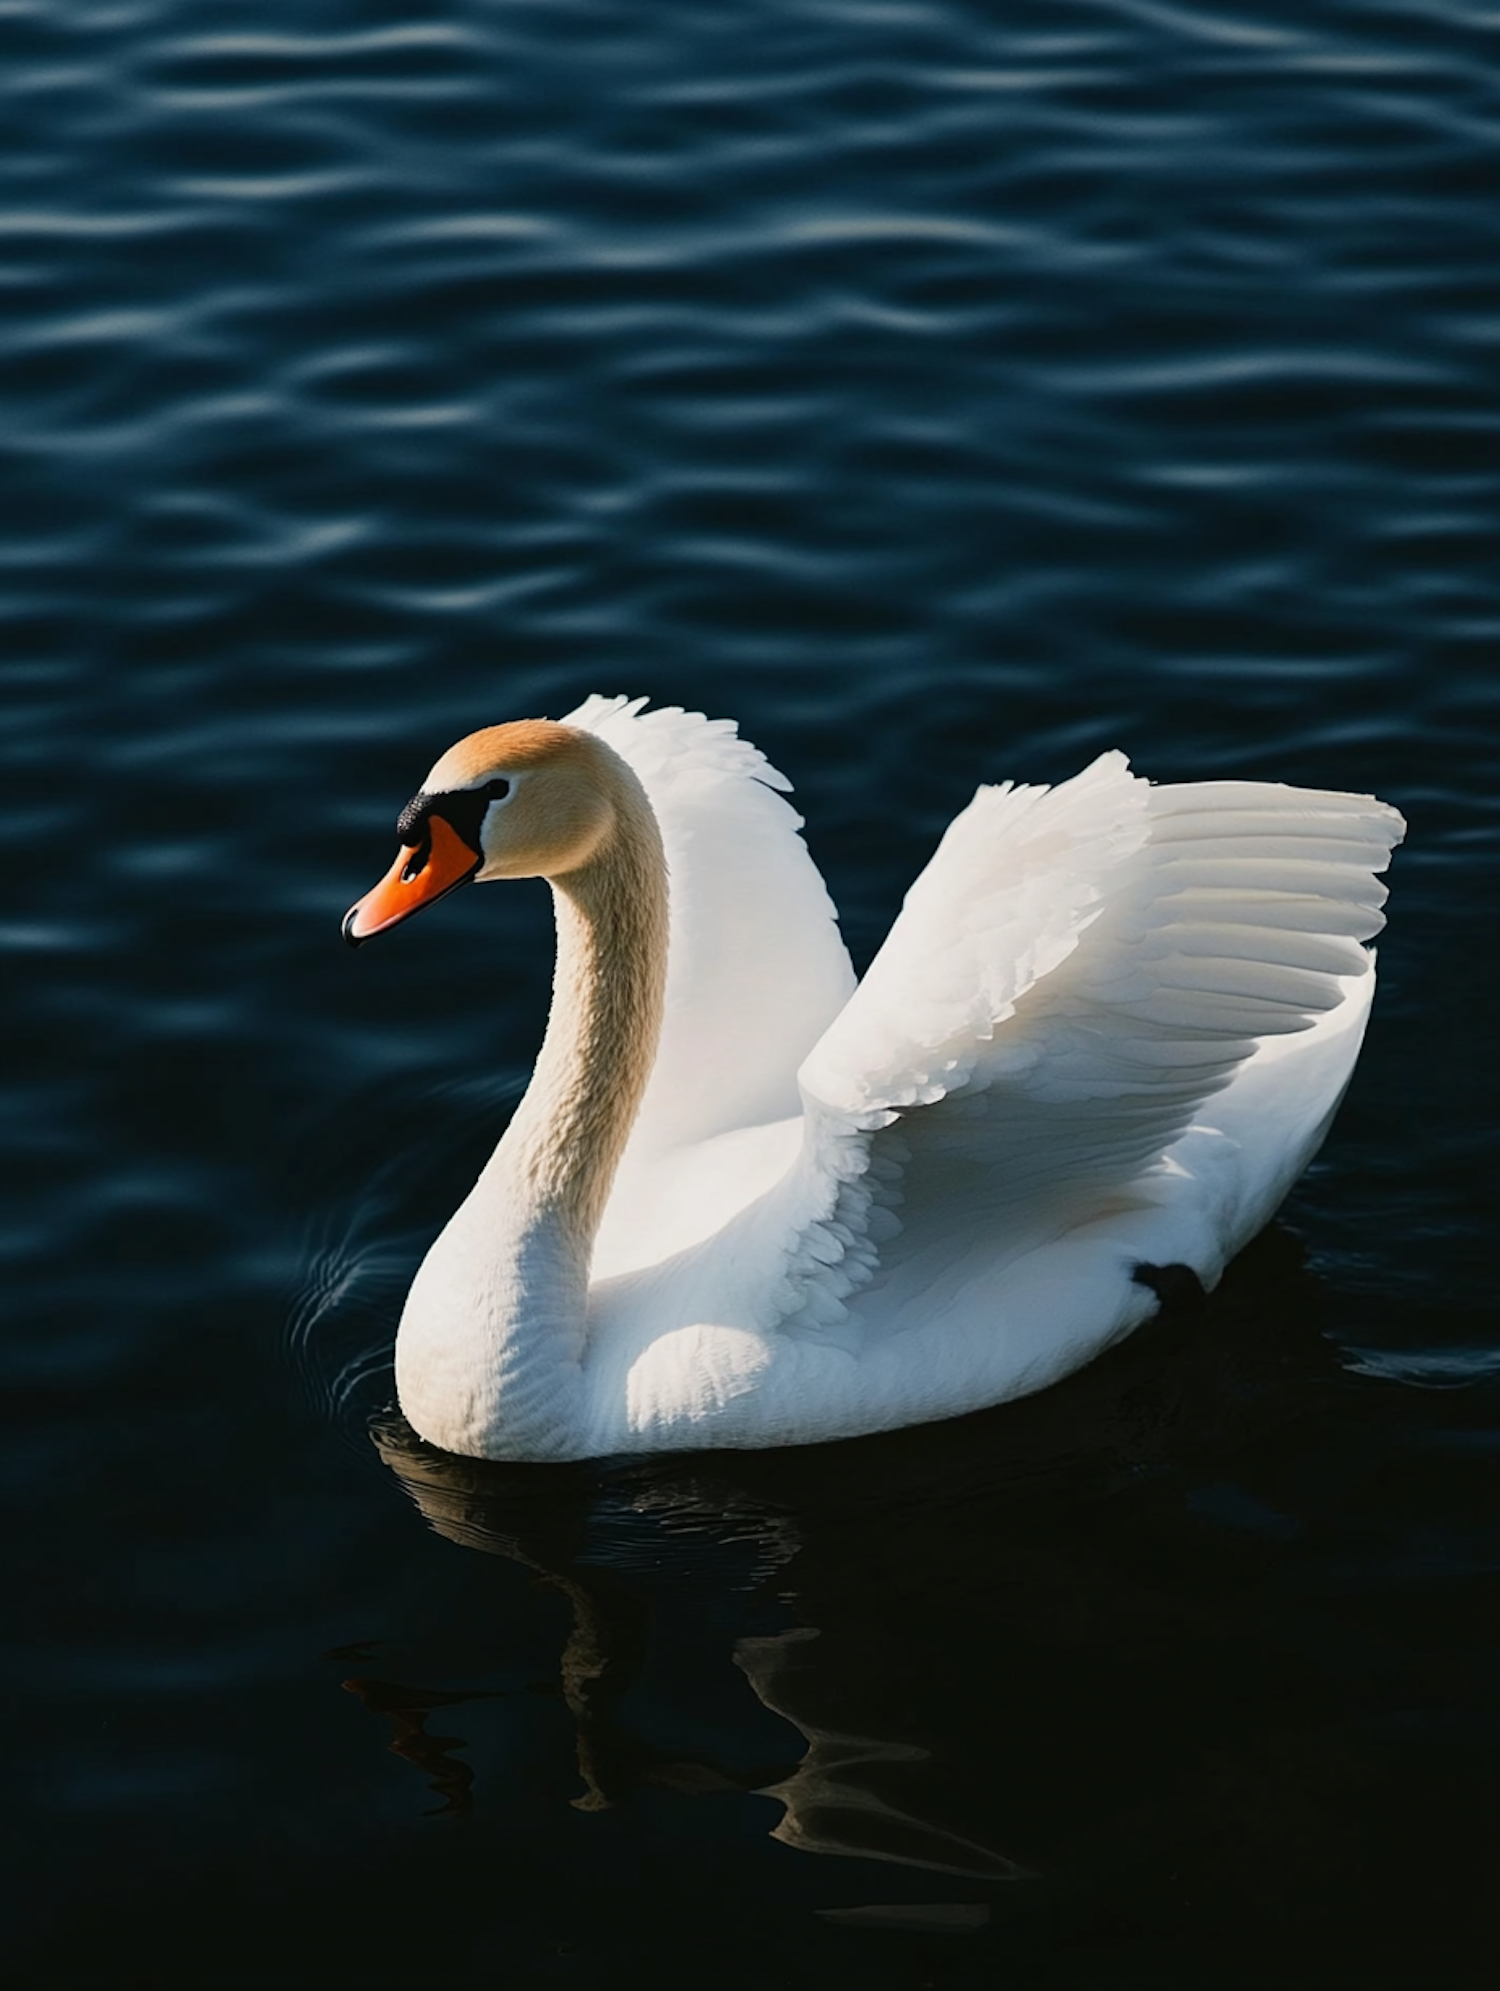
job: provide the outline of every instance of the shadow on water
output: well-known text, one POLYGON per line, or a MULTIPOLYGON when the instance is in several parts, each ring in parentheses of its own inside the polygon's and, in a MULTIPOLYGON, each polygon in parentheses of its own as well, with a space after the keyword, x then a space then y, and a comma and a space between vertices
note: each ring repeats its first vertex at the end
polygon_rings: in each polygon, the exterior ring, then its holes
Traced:
MULTIPOLYGON (((1317 1331, 1320 1293, 1285 1234, 1267 1234, 1202 1316, 1162 1323, 1073 1380, 1034 1399, 950 1424, 823 1448, 553 1468, 496 1466, 437 1453, 390 1414, 372 1428, 378 1452, 439 1536, 525 1567, 568 1607, 555 1680, 576 1752, 575 1809, 627 1813, 653 1792, 679 1807, 667 1833, 692 1838, 688 1802, 756 1792, 763 1828, 784 1846, 839 1862, 802 1892, 806 1910, 856 1944, 861 1929, 978 1937, 984 1955, 1048 1984, 1084 1960, 1118 1970, 1145 1953, 1190 1981, 1238 1981, 1299 1945, 1350 1960, 1457 1929, 1481 1896, 1488 1851, 1462 1819, 1494 1772, 1495 1693, 1482 1657, 1489 1570, 1434 1565, 1419 1539, 1424 1501, 1450 1503, 1455 1475, 1492 1472, 1473 1395, 1397 1393, 1338 1368, 1317 1331), (1414 1539, 1383 1542, 1378 1572, 1368 1553, 1383 1516, 1399 1515, 1414 1539)), ((351 1682, 450 1813, 482 1806, 503 1762, 458 1763, 471 1687, 351 1682)))

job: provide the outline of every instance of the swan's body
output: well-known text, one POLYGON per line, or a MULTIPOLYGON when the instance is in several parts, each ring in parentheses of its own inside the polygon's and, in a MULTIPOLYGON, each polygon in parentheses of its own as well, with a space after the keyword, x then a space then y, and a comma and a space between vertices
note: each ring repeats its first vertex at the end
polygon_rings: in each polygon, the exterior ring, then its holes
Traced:
POLYGON ((455 1453, 534 1460, 707 1446, 764 1446, 830 1439, 949 1416, 1034 1391, 1087 1361, 1158 1308, 1138 1268, 1183 1263, 1207 1286, 1268 1219, 1320 1144, 1357 1058, 1373 991, 1382 870, 1403 824, 1373 798, 1239 782, 1153 788, 1112 753, 1057 789, 984 788, 953 824, 859 987, 779 777, 727 723, 595 697, 560 724, 533 720, 472 735, 443 757, 402 819, 398 864, 345 923, 359 941, 469 877, 549 876, 557 905, 559 949, 552 1015, 530 1088, 487 1167, 420 1267, 401 1319, 395 1360, 401 1407, 421 1436, 455 1453))

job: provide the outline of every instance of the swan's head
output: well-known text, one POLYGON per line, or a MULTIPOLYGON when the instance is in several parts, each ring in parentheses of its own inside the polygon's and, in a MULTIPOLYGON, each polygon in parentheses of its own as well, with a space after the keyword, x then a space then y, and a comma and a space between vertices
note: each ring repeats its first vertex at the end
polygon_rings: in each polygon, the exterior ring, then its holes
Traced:
POLYGON ((396 822, 401 849, 389 873, 344 917, 343 936, 354 947, 471 880, 568 876, 591 863, 613 836, 622 809, 631 808, 634 779, 616 754, 589 733, 550 721, 526 720, 478 731, 457 743, 441 757, 396 822))

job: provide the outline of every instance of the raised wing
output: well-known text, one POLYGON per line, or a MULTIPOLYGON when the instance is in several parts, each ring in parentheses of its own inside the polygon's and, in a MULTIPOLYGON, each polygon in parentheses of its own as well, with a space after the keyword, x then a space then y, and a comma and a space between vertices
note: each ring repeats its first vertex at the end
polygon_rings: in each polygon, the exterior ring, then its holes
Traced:
POLYGON ((1380 929, 1385 891, 1375 878, 1404 829, 1398 813, 1372 798, 1235 781, 1153 788, 1110 753, 1059 788, 985 788, 952 825, 856 994, 809 1055, 800 1074, 808 1119, 799 1193, 808 1219, 798 1255, 797 1301, 819 1315, 878 1270, 880 1228, 903 1231, 894 1253, 939 1249, 947 1235, 999 1257, 1104 1209, 1172 1144, 1265 1037, 1301 1030, 1345 1000, 1349 978, 1370 972, 1363 942, 1380 929))
POLYGON ((670 708, 644 711, 645 700, 593 696, 563 720, 604 738, 638 773, 659 820, 669 869, 670 932, 665 1024, 654 1069, 621 1171, 623 1182, 656 1157, 732 1131, 800 1115, 797 1068, 849 995, 855 981, 829 896, 799 834, 802 819, 781 796, 791 786, 729 722, 670 708))

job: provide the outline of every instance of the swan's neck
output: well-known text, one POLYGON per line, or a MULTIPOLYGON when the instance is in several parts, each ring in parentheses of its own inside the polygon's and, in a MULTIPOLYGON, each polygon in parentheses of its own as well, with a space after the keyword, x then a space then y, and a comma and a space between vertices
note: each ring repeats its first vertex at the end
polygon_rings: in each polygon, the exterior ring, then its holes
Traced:
POLYGON ((397 1345, 397 1382, 403 1409, 421 1435, 448 1450, 488 1457, 578 1456, 590 1268, 595 1233, 653 1065, 661 1027, 667 956, 667 878, 659 831, 639 784, 616 805, 616 831, 588 864, 553 880, 558 945, 550 1019, 530 1087, 479 1181, 426 1258, 409 1295, 397 1345))
POLYGON ((666 966, 667 900, 665 867, 654 819, 647 817, 649 837, 636 822, 623 829, 606 854, 578 871, 552 881, 557 929, 557 952, 550 1019, 530 1086, 495 1156, 515 1217, 566 1240, 586 1281, 593 1239, 653 1065, 661 1027, 666 966))

